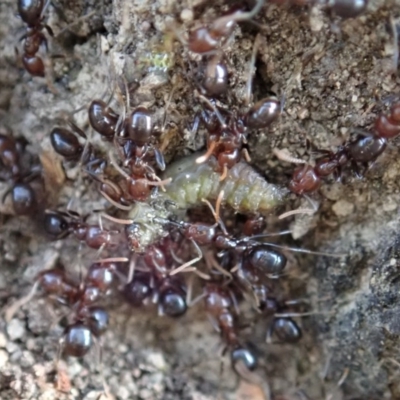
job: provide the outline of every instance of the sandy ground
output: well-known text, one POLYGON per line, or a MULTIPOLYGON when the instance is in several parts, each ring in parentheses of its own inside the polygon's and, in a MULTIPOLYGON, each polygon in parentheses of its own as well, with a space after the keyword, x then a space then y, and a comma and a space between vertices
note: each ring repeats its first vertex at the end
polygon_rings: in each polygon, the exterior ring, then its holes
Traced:
MULTIPOLYGON (((320 203, 320 210, 312 218, 301 216, 288 223, 300 238, 294 243, 300 247, 346 255, 343 259, 291 255, 289 274, 282 285, 290 298, 307 298, 316 315, 298 319, 305 336, 297 345, 265 344, 267 322, 259 319, 253 322, 249 336, 259 349, 261 363, 259 374, 270 387, 275 399, 400 399, 399 306, 399 238, 400 164, 397 156, 399 140, 394 140, 383 155, 362 180, 357 179, 347 170, 344 185, 328 180, 314 199, 320 203)), ((0 3, 0 125, 30 140, 32 153, 51 155, 49 132, 66 114, 85 106, 94 98, 108 98, 118 76, 140 80, 141 85, 134 102, 151 107, 158 122, 162 122, 168 100, 165 140, 167 161, 204 146, 204 130, 194 134, 190 129, 199 106, 193 95, 195 74, 199 59, 190 54, 180 42, 171 43, 167 28, 172 26, 183 35, 199 21, 212 21, 223 7, 222 2, 158 0, 153 2, 117 0, 113 1, 55 0, 46 11, 46 23, 54 30, 55 38, 49 38, 49 54, 43 53, 48 73, 46 79, 32 78, 22 70, 14 53, 25 28, 17 15, 16 1, 5 0, 0 3)), ((349 137, 355 128, 369 129, 376 117, 399 94, 399 77, 392 73, 395 48, 391 28, 400 16, 400 2, 373 1, 369 5, 368 12, 356 19, 343 21, 318 7, 267 6, 256 19, 259 25, 245 23, 237 27, 225 50, 230 76, 229 105, 246 108, 244 97, 249 61, 255 37, 259 31, 262 37, 254 83, 254 98, 258 99, 271 92, 286 100, 280 120, 272 128, 252 135, 248 143, 253 164, 273 182, 286 185, 293 166, 277 160, 272 153, 273 148, 288 149, 293 156, 307 158, 307 139, 319 148, 332 149, 349 137)), ((82 360, 68 359, 61 363, 62 376, 56 389, 54 362, 63 328, 57 323, 57 310, 44 299, 36 298, 7 322, 0 316, 0 399, 96 399, 101 394, 103 377, 115 399, 262 399, 260 389, 239 379, 231 370, 228 358, 220 356, 221 342, 199 305, 177 320, 157 317, 155 309, 132 310, 116 301, 112 306, 112 324, 102 341, 103 367, 98 364, 96 350, 82 360)), ((71 238, 58 243, 46 241, 36 220, 11 216, 7 200, 0 208, 3 223, 0 232, 0 297, 3 308, 29 291, 37 272, 52 267, 59 258, 71 270, 75 269, 78 244, 71 238)), ((79 181, 77 167, 67 171, 70 179, 48 194, 48 207, 65 207, 72 198, 74 209, 82 213, 102 208, 104 203, 92 185, 79 181)), ((74 113, 76 124, 87 127, 87 112, 74 113)), ((302 201, 294 197, 286 209, 293 209, 302 201)), ((84 249, 80 253, 84 262, 94 255, 84 249)), ((9 186, 1 185, 0 190, 4 193, 9 186)))

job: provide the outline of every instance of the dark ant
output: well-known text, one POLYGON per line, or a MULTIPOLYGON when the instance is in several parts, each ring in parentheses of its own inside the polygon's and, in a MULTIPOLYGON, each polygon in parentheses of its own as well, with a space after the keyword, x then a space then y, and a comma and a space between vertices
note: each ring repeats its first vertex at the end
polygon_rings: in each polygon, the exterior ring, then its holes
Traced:
POLYGON ((161 181, 156 174, 156 169, 150 164, 154 161, 157 168, 162 172, 165 168, 165 163, 163 155, 155 145, 151 143, 154 135, 159 132, 154 128, 150 112, 144 107, 138 107, 131 112, 129 116, 122 121, 119 127, 120 118, 103 100, 93 100, 89 108, 89 120, 92 126, 105 140, 113 141, 119 154, 123 160, 123 166, 129 168, 127 173, 110 154, 111 162, 121 176, 127 179, 125 183, 110 182, 106 177, 96 176, 92 177, 102 183, 101 192, 107 200, 117 207, 121 208, 136 201, 145 201, 151 192, 153 186, 162 186, 168 182, 161 181))
POLYGON ((134 277, 126 286, 124 290, 124 295, 128 302, 135 306, 141 305, 145 300, 151 296, 152 302, 158 304, 158 311, 159 315, 166 315, 172 317, 177 317, 183 315, 187 310, 187 289, 184 281, 176 276, 169 276, 169 272, 177 262, 174 259, 181 243, 175 240, 173 236, 164 238, 156 245, 152 245, 147 248, 145 254, 136 260, 137 266, 141 272, 136 277, 136 271, 134 277), (148 273, 142 272, 147 270, 148 273))
POLYGON ((278 317, 273 320, 270 330, 270 334, 275 334, 280 341, 287 343, 296 343, 300 340, 302 336, 302 332, 300 328, 294 320, 289 317, 285 318, 278 317))
POLYGON ((17 139, 5 134, 0 133, 0 181, 10 181, 12 186, 3 197, 3 201, 10 193, 14 211, 18 215, 25 215, 32 214, 38 207, 36 192, 30 183, 39 177, 41 173, 41 168, 36 159, 26 152, 25 148, 27 144, 26 140, 21 138, 17 139))
POLYGON ((60 304, 69 307, 73 312, 73 321, 65 329, 63 338, 61 340, 61 347, 66 355, 77 357, 83 357, 90 349, 93 342, 93 338, 97 338, 103 334, 107 328, 109 319, 107 311, 96 304, 106 296, 115 284, 117 267, 116 263, 101 264, 95 263, 90 266, 82 283, 80 283, 68 277, 64 269, 59 267, 43 271, 38 274, 35 284, 29 294, 23 298, 19 299, 6 310, 6 320, 11 320, 16 311, 22 306, 30 301, 36 294, 39 288, 43 291, 46 297, 53 299, 60 304))
POLYGON ((257 357, 248 349, 242 345, 237 333, 238 328, 237 323, 237 314, 235 310, 235 304, 236 300, 233 293, 227 288, 219 283, 207 283, 204 288, 204 297, 205 309, 215 329, 220 332, 223 339, 226 344, 231 351, 231 358, 234 369, 241 360, 247 370, 252 371, 256 369, 257 365, 257 357))
MULTIPOLYGON (((206 108, 201 112, 200 117, 208 132, 207 143, 207 150, 206 154, 195 161, 199 163, 205 162, 211 155, 215 155, 218 161, 218 166, 222 172, 221 181, 225 178, 228 170, 241 160, 241 151, 248 161, 250 158, 247 152, 243 147, 247 142, 247 137, 250 130, 263 129, 269 127, 280 115, 282 106, 280 101, 274 97, 269 97, 262 99, 254 104, 246 111, 227 110, 217 105, 214 98, 209 99, 201 95, 197 96, 206 104, 206 108)), ((226 92, 228 85, 228 77, 225 64, 220 56, 215 56, 208 61, 204 72, 203 85, 199 88, 210 97, 220 96, 226 92)), ((250 71, 252 71, 256 56, 260 40, 259 35, 255 42, 252 58, 250 64, 250 71)), ((247 84, 247 95, 246 103, 250 103, 252 80, 252 75, 250 72, 247 84)))
POLYGON ((298 168, 294 171, 292 179, 289 184, 289 189, 296 194, 302 194, 317 191, 321 183, 321 178, 334 174, 340 178, 342 168, 350 162, 357 171, 357 163, 361 163, 367 168, 369 163, 374 162, 383 152, 386 149, 387 141, 399 135, 400 133, 400 102, 396 102, 391 106, 390 115, 380 114, 376 120, 374 126, 374 132, 367 136, 360 136, 356 139, 342 145, 336 153, 331 153, 316 160, 314 167, 307 164, 298 168))
POLYGON ((26 25, 27 23, 27 30, 22 38, 24 41, 24 53, 22 57, 23 64, 26 70, 33 76, 45 77, 45 69, 43 61, 36 53, 39 51, 40 45, 44 43, 47 49, 47 40, 42 31, 44 27, 50 35, 53 35, 52 30, 46 25, 42 25, 43 18, 43 14, 49 2, 45 2, 44 0, 18 0, 18 13, 26 25))
POLYGON ((47 234, 57 240, 65 238, 72 233, 79 240, 85 242, 88 247, 95 249, 101 249, 105 247, 115 247, 120 245, 121 236, 119 231, 105 229, 99 225, 91 225, 86 222, 87 217, 82 217, 77 213, 70 211, 66 212, 56 211, 45 212, 44 219, 44 228, 47 234))
POLYGON ((264 0, 258 0, 252 10, 248 12, 244 12, 240 10, 236 10, 230 14, 220 17, 207 26, 205 25, 193 30, 189 34, 188 42, 187 44, 190 51, 200 54, 204 54, 216 51, 224 44, 232 33, 235 27, 237 22, 249 20, 259 13, 264 4, 264 0))

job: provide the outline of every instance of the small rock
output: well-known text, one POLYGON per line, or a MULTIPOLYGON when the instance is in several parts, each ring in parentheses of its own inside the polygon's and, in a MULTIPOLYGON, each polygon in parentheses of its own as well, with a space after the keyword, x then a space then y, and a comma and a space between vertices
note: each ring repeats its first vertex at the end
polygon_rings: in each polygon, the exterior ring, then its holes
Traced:
POLYGON ((17 319, 13 319, 8 323, 7 328, 7 332, 9 337, 11 341, 14 341, 22 338, 25 334, 25 327, 23 322, 17 319))
POLYGON ((4 350, 0 350, 0 369, 4 368, 8 361, 9 357, 8 358, 8 353, 4 350))
POLYGON ((3 334, 5 333, 0 332, 0 348, 5 348, 7 343, 7 339, 5 335, 3 334))
POLYGON ((343 216, 347 216, 353 213, 354 211, 354 204, 349 202, 345 200, 338 200, 332 207, 333 212, 338 216, 343 217, 343 216))

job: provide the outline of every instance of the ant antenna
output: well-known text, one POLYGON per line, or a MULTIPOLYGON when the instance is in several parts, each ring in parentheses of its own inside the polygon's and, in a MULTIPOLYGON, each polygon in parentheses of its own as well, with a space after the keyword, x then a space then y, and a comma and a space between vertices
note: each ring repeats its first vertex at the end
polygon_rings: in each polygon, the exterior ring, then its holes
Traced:
POLYGON ((265 2, 265 0, 258 0, 253 8, 253 9, 247 12, 238 12, 238 13, 225 16, 219 18, 214 22, 222 25, 231 22, 236 22, 243 21, 251 19, 256 15, 257 15, 263 6, 265 2))
POLYGON ((304 249, 286 246, 279 245, 272 243, 264 243, 269 246, 291 251, 309 254, 325 256, 329 257, 338 258, 346 257, 348 255, 346 254, 340 254, 342 253, 336 254, 325 252, 320 252, 304 249))
POLYGON ((224 234, 224 235, 228 236, 228 233, 226 228, 220 216, 220 210, 223 199, 224 194, 224 190, 221 190, 217 198, 216 203, 216 207, 215 211, 212 205, 208 200, 203 198, 202 201, 203 202, 209 207, 216 221, 216 222, 220 227, 224 234))

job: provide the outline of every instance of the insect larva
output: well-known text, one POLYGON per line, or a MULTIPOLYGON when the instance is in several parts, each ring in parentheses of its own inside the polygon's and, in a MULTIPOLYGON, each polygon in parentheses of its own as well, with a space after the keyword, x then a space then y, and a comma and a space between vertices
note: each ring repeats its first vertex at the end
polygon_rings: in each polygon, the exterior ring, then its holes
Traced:
POLYGON ((205 162, 197 165, 195 161, 200 155, 194 154, 174 163, 165 171, 164 178, 172 178, 171 184, 167 185, 164 195, 172 200, 178 208, 185 209, 199 204, 205 199, 212 201, 217 199, 219 194, 224 191, 223 204, 232 207, 235 211, 245 213, 259 213, 265 215, 277 206, 283 203, 288 191, 284 188, 269 183, 247 163, 242 161, 232 167, 224 180, 220 181, 221 174, 217 172, 218 165, 215 157, 211 157, 205 162))

